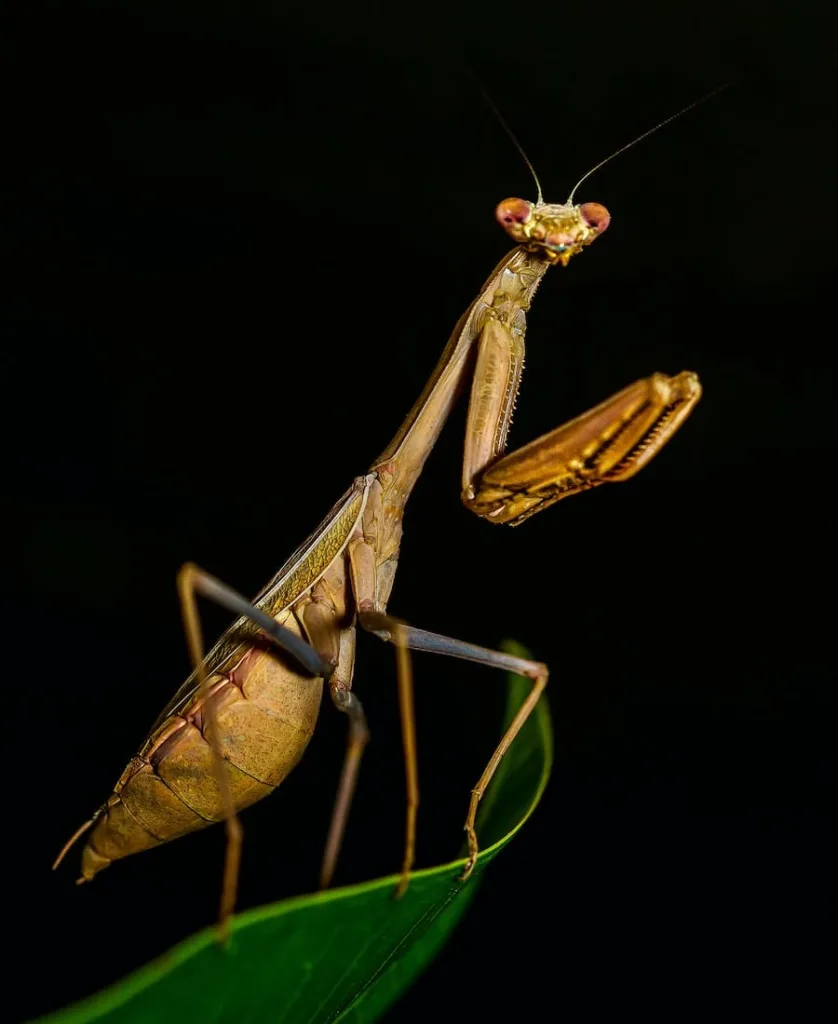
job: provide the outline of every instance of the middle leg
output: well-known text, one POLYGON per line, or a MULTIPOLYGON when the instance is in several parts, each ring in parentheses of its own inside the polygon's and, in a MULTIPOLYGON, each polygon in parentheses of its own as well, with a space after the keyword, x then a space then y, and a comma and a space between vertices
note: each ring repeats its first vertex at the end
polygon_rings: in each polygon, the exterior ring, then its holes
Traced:
POLYGON ((464 828, 467 834, 469 855, 462 878, 466 880, 473 871, 479 850, 475 827, 476 815, 480 801, 503 758, 525 722, 534 709, 548 681, 548 669, 544 664, 413 627, 378 612, 371 611, 358 615, 363 627, 383 639, 396 643, 398 647, 441 654, 486 665, 493 668, 514 672, 532 680, 532 688, 504 734, 472 791, 468 812, 464 828))
POLYGON ((475 823, 478 805, 498 766, 526 720, 535 707, 548 679, 548 668, 543 664, 416 628, 374 608, 375 566, 373 547, 365 541, 359 541, 349 547, 353 586, 357 602, 359 624, 366 630, 395 645, 405 758, 407 793, 407 806, 404 859, 398 893, 405 892, 414 857, 416 822, 419 798, 412 674, 409 649, 421 650, 472 661, 507 671, 513 671, 532 680, 532 689, 503 736, 472 791, 465 827, 470 853, 462 879, 468 878, 475 866, 478 850, 475 823))

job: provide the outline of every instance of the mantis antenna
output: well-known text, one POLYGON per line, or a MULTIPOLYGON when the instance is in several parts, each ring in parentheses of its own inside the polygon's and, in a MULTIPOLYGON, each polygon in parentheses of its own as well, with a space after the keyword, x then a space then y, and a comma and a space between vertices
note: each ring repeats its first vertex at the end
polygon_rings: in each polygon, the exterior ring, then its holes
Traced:
MULTIPOLYGON (((670 123, 702 104, 729 87, 732 83, 726 82, 697 99, 655 125, 609 155, 590 169, 576 182, 567 199, 567 205, 571 204, 579 186, 597 171, 612 160, 670 123)), ((543 193, 539 178, 526 152, 493 100, 479 82, 473 72, 469 69, 476 86, 524 161, 534 180, 537 188, 537 205, 543 204, 543 193)))
POLYGON ((727 88, 732 83, 728 82, 718 87, 674 113, 612 153, 585 173, 573 187, 567 200, 567 205, 570 205, 579 186, 598 170, 616 157, 634 146, 668 124, 700 105, 727 88))
POLYGON ((511 140, 527 166, 535 182, 537 189, 537 205, 543 204, 543 196, 541 184, 537 174, 526 152, 496 105, 474 76, 472 72, 476 85, 484 100, 493 112, 503 129, 511 140))

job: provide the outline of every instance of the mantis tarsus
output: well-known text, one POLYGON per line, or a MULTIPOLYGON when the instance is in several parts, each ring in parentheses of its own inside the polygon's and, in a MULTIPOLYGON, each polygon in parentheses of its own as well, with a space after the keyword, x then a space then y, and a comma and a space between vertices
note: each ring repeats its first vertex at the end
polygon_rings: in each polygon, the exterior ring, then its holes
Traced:
POLYGON ((516 525, 560 499, 603 483, 631 478, 664 446, 698 402, 701 390, 696 374, 684 372, 672 378, 657 374, 633 384, 583 415, 507 455, 503 454, 523 363, 526 312, 548 267, 567 262, 607 229, 611 215, 597 203, 565 204, 544 204, 540 189, 537 203, 508 198, 497 207, 496 218, 518 245, 497 266, 456 327, 425 388, 387 449, 352 486, 252 603, 191 563, 182 568, 177 581, 194 671, 155 722, 143 747, 126 768, 107 803, 64 845, 55 867, 85 830, 93 828, 82 853, 82 881, 87 881, 113 861, 224 819, 228 836, 220 914, 223 925, 234 909, 241 841, 237 812, 273 791, 301 758, 316 723, 324 680, 336 707, 348 716, 349 741, 321 870, 321 885, 328 885, 334 869, 368 731, 362 707, 352 688, 357 625, 395 644, 407 781, 405 844, 399 892, 405 889, 413 862, 418 791, 410 649, 440 653, 523 674, 533 687, 472 790, 465 825, 469 852, 463 879, 471 875, 478 853, 475 819, 479 801, 504 755, 547 685, 547 666, 416 628, 390 616, 387 609, 397 566, 405 505, 456 399, 472 375, 462 475, 462 499, 470 510, 492 522, 516 525), (198 593, 240 616, 205 657, 196 601, 198 593))

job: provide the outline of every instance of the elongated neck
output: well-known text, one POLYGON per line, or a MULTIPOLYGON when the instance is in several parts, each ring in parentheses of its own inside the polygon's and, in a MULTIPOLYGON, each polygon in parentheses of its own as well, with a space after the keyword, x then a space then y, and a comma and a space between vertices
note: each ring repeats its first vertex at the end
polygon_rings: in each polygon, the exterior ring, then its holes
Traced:
POLYGON ((388 447, 372 465, 370 470, 378 472, 390 507, 403 508, 470 372, 474 345, 493 306, 497 305, 496 296, 502 295, 505 307, 511 301, 518 308, 526 310, 537 287, 550 264, 520 247, 513 250, 499 263, 475 300, 459 321, 426 386, 388 447))

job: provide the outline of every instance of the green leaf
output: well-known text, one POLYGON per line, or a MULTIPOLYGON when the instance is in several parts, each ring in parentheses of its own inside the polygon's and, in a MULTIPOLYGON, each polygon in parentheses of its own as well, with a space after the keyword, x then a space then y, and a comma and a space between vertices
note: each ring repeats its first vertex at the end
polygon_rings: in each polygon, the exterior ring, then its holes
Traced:
MULTIPOLYGON (((361 1024, 378 1019, 435 956, 474 897, 483 870, 530 816, 546 785, 552 758, 552 736, 546 702, 542 699, 505 757, 483 801, 477 832, 484 847, 469 882, 460 883, 464 860, 416 872, 403 899, 393 899, 397 876, 281 902, 241 914, 232 921, 230 944, 221 948, 212 928, 202 931, 117 984, 75 1006, 40 1019, 41 1024, 83 1024, 102 1021, 117 1024, 194 1020, 205 1022, 305 1022, 309 1024, 340 1020, 361 1024)), ((511 675, 505 722, 511 721, 532 683, 511 675)), ((508 642, 504 650, 528 658, 526 649, 508 642)))

